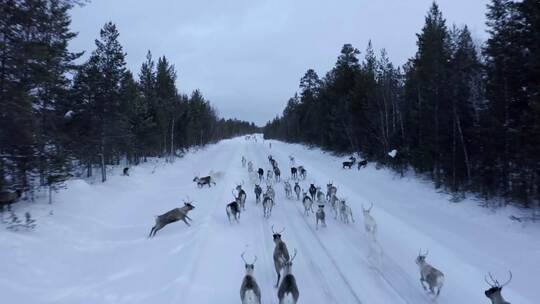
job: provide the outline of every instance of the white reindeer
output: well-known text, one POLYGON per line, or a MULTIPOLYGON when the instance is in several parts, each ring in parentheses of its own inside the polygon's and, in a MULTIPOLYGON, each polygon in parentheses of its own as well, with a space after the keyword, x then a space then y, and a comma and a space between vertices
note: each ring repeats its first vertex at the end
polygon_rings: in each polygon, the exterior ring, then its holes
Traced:
POLYGON ((422 287, 426 290, 425 282, 427 282, 429 289, 429 291, 437 297, 440 293, 442 287, 444 283, 444 274, 439 270, 432 266, 426 262, 426 258, 428 251, 423 255, 420 250, 419 254, 416 259, 416 263, 420 269, 420 276, 421 274, 420 280, 422 287), (438 290, 435 294, 435 287, 438 290))
POLYGON ((352 213, 352 209, 347 205, 345 200, 341 200, 339 208, 341 222, 348 224, 349 222, 349 218, 350 216, 350 220, 354 223, 355 221, 352 213))
POLYGON ((371 216, 370 211, 371 211, 373 207, 373 203, 372 202, 370 206, 367 210, 362 203, 362 208, 364 220, 364 227, 367 233, 372 235, 375 236, 377 231, 377 224, 374 218, 371 216))
POLYGON ((245 264, 246 273, 243 279, 240 290, 240 296, 243 304, 261 304, 261 292, 259 287, 253 274, 254 270, 254 265, 257 259, 256 255, 252 263, 249 263, 245 260, 244 255, 246 253, 242 253, 241 256, 245 264))

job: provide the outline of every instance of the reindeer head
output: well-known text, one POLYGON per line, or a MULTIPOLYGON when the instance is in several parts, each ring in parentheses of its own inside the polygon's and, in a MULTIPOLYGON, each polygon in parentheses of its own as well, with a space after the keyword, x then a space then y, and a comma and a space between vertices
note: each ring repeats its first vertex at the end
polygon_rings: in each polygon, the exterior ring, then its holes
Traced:
POLYGON ((285 229, 284 227, 281 231, 277 232, 275 232, 273 228, 273 224, 271 227, 273 235, 273 239, 276 244, 280 242, 281 242, 281 234, 285 229))
POLYGON ((362 205, 362 209, 364 216, 365 216, 369 215, 371 210, 373 207, 373 203, 371 203, 370 207, 367 209, 365 208, 363 204, 362 205))
POLYGON ((292 256, 289 260, 284 263, 284 275, 290 274, 292 269, 293 261, 295 258, 297 254, 297 249, 295 248, 292 256))
POLYGON ((424 265, 426 262, 426 256, 428 255, 429 251, 427 251, 423 254, 422 255, 422 250, 420 249, 419 253, 415 261, 416 264, 420 266, 424 265))
POLYGON ((198 182, 199 181, 199 177, 197 175, 195 178, 194 176, 193 182, 198 182))
POLYGON ((324 205, 318 205, 319 210, 323 210, 324 209, 324 205))
POLYGON ((245 264, 246 275, 253 275, 254 267, 254 265, 257 259, 257 256, 254 257, 254 261, 252 263, 248 263, 245 259, 244 256, 245 252, 244 251, 241 255, 241 257, 245 264))
POLYGON ((238 191, 242 190, 242 185, 241 184, 237 184, 235 188, 237 191, 238 191))
POLYGON ((195 209, 195 206, 192 205, 191 202, 184 202, 184 206, 187 207, 188 212, 189 211, 195 209))
POLYGON ((492 282, 488 281, 488 279, 486 275, 485 278, 486 283, 492 287, 485 291, 485 296, 493 301, 496 298, 502 299, 502 295, 501 294, 502 288, 508 284, 511 280, 512 278, 512 274, 510 270, 509 272, 509 279, 503 284, 499 284, 498 280, 494 279, 491 273, 489 273, 489 277, 491 281, 492 282))

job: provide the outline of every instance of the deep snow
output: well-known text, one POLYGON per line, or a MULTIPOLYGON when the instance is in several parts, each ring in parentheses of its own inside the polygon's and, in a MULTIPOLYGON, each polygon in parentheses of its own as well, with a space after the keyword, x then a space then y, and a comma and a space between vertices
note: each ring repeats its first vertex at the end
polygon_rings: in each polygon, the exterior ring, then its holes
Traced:
POLYGON ((429 250, 427 261, 445 273, 445 284, 436 303, 490 303, 483 293, 487 286, 483 277, 490 270, 503 281, 511 269, 515 278, 502 292, 511 303, 533 304, 540 270, 540 253, 539 226, 525 226, 507 219, 507 209, 495 213, 470 200, 451 204, 447 195, 438 193, 426 182, 413 177, 398 178, 389 170, 377 170, 372 163, 365 169, 341 170, 341 159, 315 149, 273 141, 259 142, 247 141, 242 137, 224 141, 187 155, 173 164, 163 164, 157 167, 152 163, 131 168, 129 177, 114 174, 107 183, 91 185, 83 180, 70 180, 67 188, 56 195, 54 205, 48 205, 45 197, 34 204, 24 203, 13 206, 20 215, 29 209, 38 222, 36 230, 13 232, 0 228, 0 303, 240 303, 239 289, 245 271, 240 254, 245 251, 248 259, 256 254, 255 275, 262 292, 263 303, 277 303, 271 227, 284 228, 283 238, 292 253, 294 247, 299 251, 292 268, 300 291, 300 303, 431 303, 430 297, 421 288, 418 268, 414 262, 420 248, 429 250), (255 205, 253 190, 246 169, 241 166, 241 155, 254 162, 254 167, 271 168, 267 158, 270 153, 278 162, 284 179, 289 176, 289 155, 295 155, 296 165, 303 165, 308 171, 308 178, 300 184, 305 190, 312 182, 324 188, 329 180, 338 187, 338 196, 345 197, 352 209, 356 222, 349 225, 338 222, 327 209, 327 227, 315 230, 315 215, 304 216, 300 201, 286 199, 282 183, 275 184, 276 202, 271 219, 264 219, 261 205, 255 205), (190 228, 181 222, 170 224, 151 239, 146 238, 156 216, 180 205, 187 195, 196 207, 189 215, 195 220, 190 228), (379 261, 368 258, 369 243, 364 230, 361 204, 367 205, 374 203, 372 214, 378 224, 378 239, 384 253, 379 261), (242 213, 239 223, 229 224, 224 206, 232 200, 231 188, 243 181, 247 193, 246 212, 242 213), (199 189, 192 180, 195 175, 204 175, 211 171, 224 173, 215 187, 199 189))

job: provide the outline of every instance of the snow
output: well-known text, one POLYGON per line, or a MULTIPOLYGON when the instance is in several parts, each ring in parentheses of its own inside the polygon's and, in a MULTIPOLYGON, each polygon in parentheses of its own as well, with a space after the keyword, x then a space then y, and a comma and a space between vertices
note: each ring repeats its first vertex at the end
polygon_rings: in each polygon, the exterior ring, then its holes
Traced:
POLYGON ((448 195, 436 192, 429 183, 414 177, 397 178, 390 170, 376 170, 374 163, 361 170, 341 168, 341 159, 315 149, 273 141, 271 150, 262 140, 256 142, 242 138, 223 141, 186 155, 174 163, 161 166, 150 163, 131 168, 130 176, 112 175, 106 183, 93 185, 79 179, 66 182, 68 188, 57 193, 54 205, 47 205, 45 196, 36 203, 19 203, 12 208, 20 215, 29 210, 38 223, 34 231, 14 232, 0 228, 0 303, 240 303, 239 289, 245 272, 240 254, 245 251, 248 257, 257 256, 254 273, 262 293, 262 303, 277 303, 276 275, 272 259, 273 245, 271 227, 286 228, 282 235, 290 251, 299 250, 292 269, 300 292, 299 303, 433 303, 420 286, 418 266, 414 262, 420 248, 430 251, 426 261, 445 273, 445 284, 436 303, 490 303, 483 293, 487 286, 483 278, 490 271, 503 282, 509 269, 513 271, 513 281, 503 289, 504 298, 513 303, 532 304, 540 270, 540 227, 508 220, 509 208, 497 212, 479 207, 473 199, 451 204, 448 195), (289 155, 295 155, 296 165, 303 165, 308 171, 307 179, 300 184, 305 189, 313 182, 324 188, 329 179, 338 187, 338 196, 345 197, 354 214, 355 223, 343 224, 335 220, 327 208, 327 227, 315 231, 315 215, 304 216, 301 202, 286 199, 282 183, 275 185, 276 202, 270 219, 264 219, 261 204, 255 206, 253 190, 246 168, 241 167, 241 155, 254 162, 254 168, 269 169, 268 153, 280 163, 283 179, 288 177, 289 155), (155 238, 146 238, 156 216, 180 205, 188 195, 196 207, 189 215, 193 220, 191 228, 180 222, 170 224, 158 232, 155 238), (238 223, 229 224, 224 206, 233 200, 231 189, 244 180, 247 196, 246 209, 238 223), (367 257, 373 246, 365 232, 361 204, 369 206, 372 201, 374 205, 371 214, 377 222, 377 240, 383 250, 379 261, 367 257), (217 186, 199 189, 192 181, 194 176, 204 172, 218 174, 217 186))
POLYGON ((392 150, 387 154, 393 158, 395 158, 396 154, 397 156, 397 151, 398 150, 394 149, 392 150))

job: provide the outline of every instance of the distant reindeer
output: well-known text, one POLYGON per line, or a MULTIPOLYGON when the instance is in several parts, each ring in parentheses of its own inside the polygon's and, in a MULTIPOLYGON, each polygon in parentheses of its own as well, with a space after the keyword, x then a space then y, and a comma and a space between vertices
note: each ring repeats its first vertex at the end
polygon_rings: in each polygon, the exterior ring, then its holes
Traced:
POLYGON ((291 167, 291 178, 294 179, 292 180, 297 179, 297 171, 298 171, 296 167, 291 167))
POLYGON ((492 287, 485 291, 485 296, 490 299, 492 304, 510 304, 510 302, 506 301, 502 296, 501 292, 503 287, 510 283, 510 282, 512 278, 512 273, 513 272, 509 271, 509 279, 503 284, 499 284, 498 280, 494 279, 491 273, 489 273, 489 277, 491 280, 491 282, 488 281, 487 276, 485 276, 485 280, 488 285, 492 287))
POLYGON ((256 201, 257 205, 259 203, 261 199, 262 189, 259 184, 256 184, 255 186, 254 193, 255 191, 256 201))
POLYGON ((204 177, 195 177, 192 182, 196 182, 198 187, 201 188, 205 185, 208 185, 210 188, 212 184, 215 185, 216 185, 211 176, 206 176, 204 177))
POLYGON ((161 215, 156 216, 155 223, 150 232, 149 237, 153 237, 157 232, 167 225, 181 220, 188 226, 190 226, 187 220, 193 220, 187 215, 189 211, 193 210, 195 207, 189 202, 184 202, 184 206, 180 208, 176 208, 169 211, 161 215))
POLYGON ((243 156, 242 155, 241 164, 242 162, 242 167, 245 167, 246 165, 246 161, 247 161, 245 157, 243 156))
POLYGON ((289 155, 290 165, 291 166, 295 166, 295 157, 293 155, 289 155))
POLYGON ((349 216, 351 220, 353 222, 355 222, 354 217, 353 219, 352 209, 347 205, 345 200, 341 200, 340 207, 339 206, 340 214, 340 218, 343 223, 348 224, 349 222, 349 216))
POLYGON ((271 214, 273 208, 274 202, 272 198, 266 192, 263 198, 263 217, 268 218, 272 215, 271 214))
POLYGON ((330 201, 333 195, 334 197, 337 193, 337 187, 334 186, 332 181, 327 184, 327 188, 326 199, 328 201, 330 201))
POLYGON ((428 255, 428 251, 423 255, 420 249, 419 254, 416 259, 416 263, 420 269, 420 276, 421 274, 420 280, 422 287, 426 290, 425 282, 427 282, 429 289, 429 291, 437 296, 439 295, 442 287, 444 283, 444 274, 440 271, 426 262, 426 256, 428 255), (437 288, 437 292, 435 293, 435 288, 437 288))
POLYGON ((330 199, 331 209, 332 207, 332 212, 334 215, 334 219, 338 219, 337 218, 339 212, 340 202, 339 198, 335 195, 333 195, 330 199))
POLYGON ((264 177, 264 170, 261 168, 259 168, 257 172, 258 174, 259 180, 262 181, 264 177))
POLYGON ((317 187, 313 184, 311 184, 308 191, 309 191, 310 196, 311 194, 311 199, 314 200, 315 200, 315 196, 317 192, 317 187))
POLYGON ((319 225, 319 221, 321 223, 323 227, 326 227, 324 205, 318 205, 318 209, 316 213, 316 229, 318 230, 319 225))
POLYGON ((295 182, 294 191, 297 197, 297 200, 300 200, 301 189, 298 182, 295 182))
POLYGON ((14 203, 18 201, 22 195, 22 190, 18 189, 13 192, 11 191, 1 191, 0 194, 0 211, 4 211, 4 205, 8 205, 8 211, 12 203, 14 203))
POLYGON ((243 261, 244 261, 246 273, 243 279, 240 290, 240 295, 242 304, 261 304, 261 292, 259 287, 253 274, 254 270, 254 265, 257 260, 257 256, 255 256, 253 263, 249 263, 245 260, 244 255, 246 253, 242 253, 241 256, 243 261))
POLYGON ((358 170, 360 170, 362 168, 366 168, 368 162, 367 160, 363 160, 359 162, 358 163, 358 170))
POLYGON ((300 173, 300 178, 303 180, 305 180, 307 176, 307 172, 305 168, 303 166, 299 166, 298 169, 299 175, 300 173))
POLYGON ((364 220, 364 227, 367 233, 370 234, 375 235, 377 231, 377 224, 374 218, 371 216, 370 211, 371 211, 373 207, 373 203, 371 203, 370 207, 367 209, 365 209, 363 204, 362 203, 362 208, 364 220))
POLYGON ((242 209, 243 210, 245 210, 245 204, 247 196, 246 192, 242 189, 242 185, 241 184, 237 184, 236 189, 237 193, 238 193, 237 197, 239 198, 239 202, 242 209))
POLYGON ((129 176, 129 167, 125 167, 123 170, 123 176, 129 176))
POLYGON ((227 216, 230 223, 232 223, 232 220, 234 220, 237 222, 238 222, 240 217, 241 211, 241 209, 238 196, 237 198, 236 196, 235 201, 234 201, 228 204, 227 203, 226 210, 227 216))
POLYGON ((252 161, 249 161, 248 164, 248 172, 251 172, 249 173, 253 172, 253 165, 252 161))
POLYGON ((311 211, 313 214, 313 207, 312 209, 313 201, 309 196, 308 196, 306 192, 303 192, 303 198, 302 202, 304 207, 304 213, 307 217, 309 215, 309 211, 311 211))
POLYGON ((316 198, 317 198, 317 202, 319 203, 323 203, 325 200, 325 195, 323 191, 322 191, 320 187, 317 187, 316 198))
POLYGON ((274 200, 275 198, 275 192, 271 184, 269 182, 267 185, 266 194, 274 200))
POLYGON ((291 185, 288 180, 286 182, 285 180, 284 187, 285 193, 287 198, 290 199, 292 196, 292 189, 291 185))
POLYGON ((276 182, 280 182, 280 169, 277 167, 275 167, 273 168, 274 172, 275 180, 276 182))
POLYGON ((284 276, 278 290, 278 294, 279 304, 296 304, 298 300, 299 296, 299 292, 295 277, 292 273, 292 268, 293 262, 294 258, 295 259, 297 252, 295 248, 292 258, 288 261, 284 263, 283 270, 284 276))
POLYGON ((273 171, 269 169, 268 171, 267 169, 267 180, 270 181, 272 180, 273 176, 273 171))
POLYGON ((277 273, 277 281, 275 287, 278 287, 281 276, 281 271, 287 262, 291 261, 290 260, 289 252, 285 243, 281 238, 281 233, 286 229, 282 229, 280 232, 275 232, 272 225, 273 240, 275 244, 273 255, 273 259, 276 273, 277 273))
POLYGON ((352 155, 349 159, 349 161, 346 161, 342 163, 342 168, 344 169, 346 168, 351 169, 354 164, 355 164, 356 160, 357 159, 353 156, 352 155))

